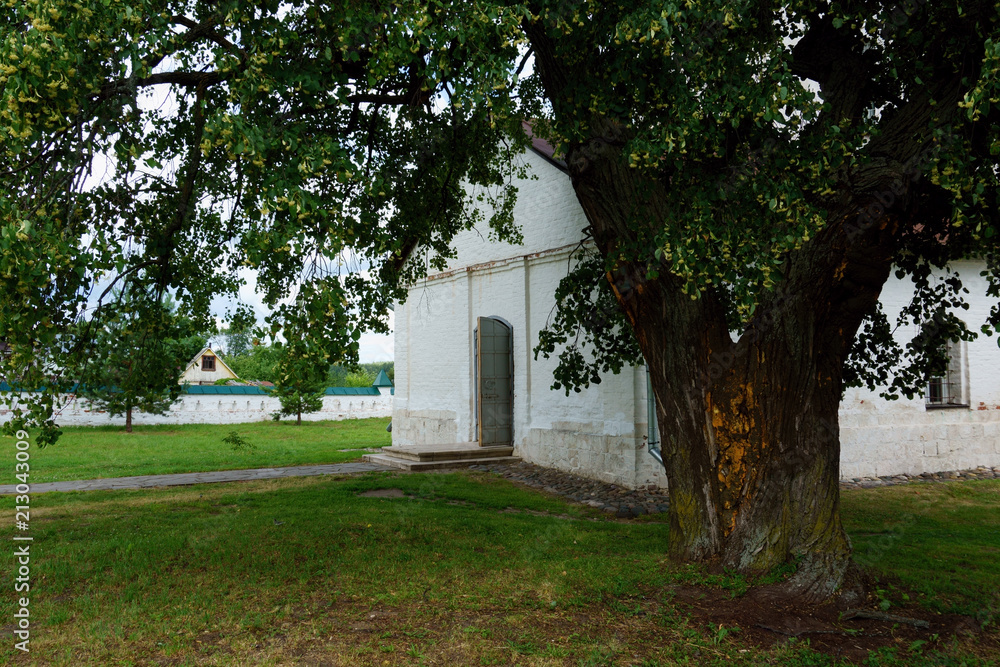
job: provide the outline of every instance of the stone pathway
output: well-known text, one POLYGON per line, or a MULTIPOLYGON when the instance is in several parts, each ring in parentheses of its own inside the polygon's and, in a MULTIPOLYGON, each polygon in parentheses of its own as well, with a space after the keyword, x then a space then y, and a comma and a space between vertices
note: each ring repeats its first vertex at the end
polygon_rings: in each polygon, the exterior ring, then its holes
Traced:
POLYGON ((666 513, 668 506, 668 495, 659 491, 635 490, 582 477, 561 471, 542 467, 521 461, 517 463, 480 465, 470 466, 472 470, 493 472, 511 480, 600 509, 619 518, 629 518, 646 514, 666 513))
MULTIPOLYGON (((668 496, 662 490, 630 489, 531 464, 522 461, 509 464, 483 464, 473 466, 469 469, 496 473, 507 479, 602 510, 619 518, 625 518, 667 512, 668 496)), ((176 474, 125 477, 32 484, 29 492, 74 491, 133 489, 292 477, 358 473, 391 470, 383 466, 364 462, 176 474)), ((868 488, 918 482, 944 482, 977 479, 1000 479, 1000 467, 991 468, 981 467, 962 471, 850 479, 841 481, 841 489, 868 488)), ((16 494, 16 485, 0 485, 0 495, 16 494)))
MULTIPOLYGON (((347 462, 349 463, 222 471, 138 476, 44 483, 30 484, 30 493, 40 493, 54 491, 78 491, 132 489, 188 485, 206 483, 259 480, 276 478, 358 473, 389 470, 382 466, 361 462, 347 462)), ((16 494, 16 485, 0 485, 0 495, 16 494)))

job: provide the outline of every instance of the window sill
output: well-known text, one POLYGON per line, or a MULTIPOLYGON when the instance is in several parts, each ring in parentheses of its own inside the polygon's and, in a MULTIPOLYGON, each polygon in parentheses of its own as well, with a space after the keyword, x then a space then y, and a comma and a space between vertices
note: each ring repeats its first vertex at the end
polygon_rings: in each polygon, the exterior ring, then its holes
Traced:
POLYGON ((970 409, 970 404, 925 404, 925 410, 958 409, 970 409))

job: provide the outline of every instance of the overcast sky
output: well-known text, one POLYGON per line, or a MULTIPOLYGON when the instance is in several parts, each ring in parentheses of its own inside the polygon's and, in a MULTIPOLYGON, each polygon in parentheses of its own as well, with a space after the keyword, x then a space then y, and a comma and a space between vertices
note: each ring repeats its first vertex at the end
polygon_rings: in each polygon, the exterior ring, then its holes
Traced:
MULTIPOLYGON (((384 334, 364 333, 360 340, 359 362, 364 363, 379 361, 390 361, 394 359, 393 340, 393 334, 384 334)), ((262 323, 269 311, 255 290, 256 283, 254 271, 244 270, 240 273, 247 283, 239 289, 239 302, 252 307, 257 318, 258 324, 262 323)), ((232 311, 237 304, 235 300, 218 295, 212 302, 212 312, 218 324, 225 323, 227 311, 232 311)), ((393 313, 388 312, 390 332, 394 326, 393 313)))

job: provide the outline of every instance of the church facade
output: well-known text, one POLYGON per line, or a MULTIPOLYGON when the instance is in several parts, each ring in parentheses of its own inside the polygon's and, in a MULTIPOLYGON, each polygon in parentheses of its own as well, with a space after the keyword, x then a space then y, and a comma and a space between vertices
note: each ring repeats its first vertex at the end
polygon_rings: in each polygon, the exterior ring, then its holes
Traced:
MULTIPOLYGON (((522 156, 534 178, 520 181, 515 215, 524 235, 521 245, 489 242, 485 230, 463 231, 456 240, 457 255, 445 271, 434 273, 410 287, 406 302, 395 307, 395 392, 393 407, 393 445, 512 442, 515 454, 530 462, 634 488, 666 485, 662 466, 648 450, 658 437, 651 420, 645 368, 627 368, 578 393, 551 390, 556 359, 534 358, 532 351, 555 306, 554 293, 587 224, 566 173, 539 141, 522 156)), ((981 336, 977 341, 953 345, 948 375, 932 380, 925 397, 887 402, 872 391, 848 390, 841 406, 841 478, 921 473, 1000 465, 1000 351, 995 340, 981 336)), ((990 307, 985 294, 980 262, 968 261, 954 264, 972 293, 971 309, 962 314, 972 330, 984 321, 990 307)), ((891 278, 881 296, 890 323, 911 298, 908 284, 891 278)), ((900 329, 894 334, 904 342, 917 333, 900 329)))

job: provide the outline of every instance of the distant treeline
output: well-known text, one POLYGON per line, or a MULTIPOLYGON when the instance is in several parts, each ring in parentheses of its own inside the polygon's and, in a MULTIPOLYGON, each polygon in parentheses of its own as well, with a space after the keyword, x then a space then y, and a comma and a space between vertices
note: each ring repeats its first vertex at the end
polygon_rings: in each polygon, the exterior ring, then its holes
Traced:
MULTIPOLYGON (((243 353, 223 355, 224 362, 243 380, 248 380, 277 382, 277 368, 279 351, 268 345, 251 346, 243 353)), ((328 369, 326 386, 341 387, 367 387, 372 385, 380 371, 384 369, 390 380, 394 380, 394 361, 360 364, 358 368, 353 370, 338 364, 333 365, 328 369)))

